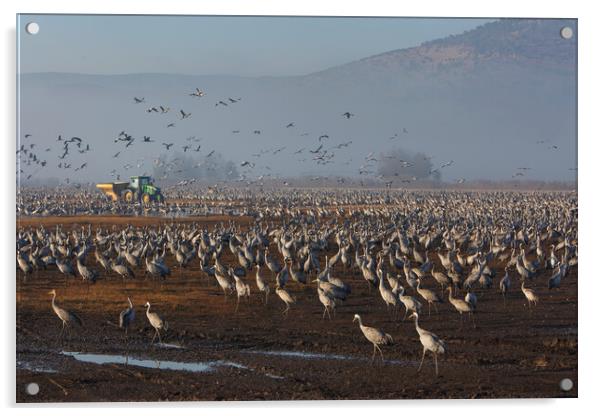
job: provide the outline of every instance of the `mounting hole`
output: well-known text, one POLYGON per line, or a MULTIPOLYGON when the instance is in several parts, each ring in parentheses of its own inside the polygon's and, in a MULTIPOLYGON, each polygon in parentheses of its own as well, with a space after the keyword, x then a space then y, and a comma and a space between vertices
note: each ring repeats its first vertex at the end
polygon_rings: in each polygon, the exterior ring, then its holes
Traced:
POLYGON ((40 388, 38 384, 34 382, 35 383, 31 383, 27 384, 26 389, 27 394, 32 395, 37 395, 39 392, 40 388))
POLYGON ((39 25, 35 22, 29 22, 25 27, 26 32, 31 35, 34 35, 38 33, 40 29, 39 25))
POLYGON ((573 36, 573 31, 571 27, 567 26, 566 26, 561 29, 560 34, 562 38, 567 40, 572 38, 573 36))
POLYGON ((572 390, 573 386, 573 383, 571 379, 567 378, 560 380, 560 386, 561 390, 568 392, 568 391, 572 390))

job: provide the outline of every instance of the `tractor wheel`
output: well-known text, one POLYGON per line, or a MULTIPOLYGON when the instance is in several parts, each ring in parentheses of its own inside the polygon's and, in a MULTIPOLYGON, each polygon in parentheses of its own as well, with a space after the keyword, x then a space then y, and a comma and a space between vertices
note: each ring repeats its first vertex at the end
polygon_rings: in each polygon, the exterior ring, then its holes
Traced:
POLYGON ((127 190, 124 194, 123 198, 125 202, 132 203, 134 200, 134 194, 131 190, 127 190))
POLYGON ((149 205, 151 202, 151 197, 148 193, 144 193, 142 196, 142 201, 145 205, 149 205))

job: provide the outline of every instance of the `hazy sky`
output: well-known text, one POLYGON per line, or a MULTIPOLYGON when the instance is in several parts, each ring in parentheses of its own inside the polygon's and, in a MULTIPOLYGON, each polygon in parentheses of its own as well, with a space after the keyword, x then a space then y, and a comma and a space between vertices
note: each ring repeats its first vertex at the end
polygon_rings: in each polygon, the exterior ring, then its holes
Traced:
POLYGON ((101 74, 150 73, 220 74, 257 76, 262 75, 301 75, 390 50, 415 46, 423 42, 470 30, 488 21, 483 19, 356 18, 238 17, 42 15, 21 15, 18 24, 21 40, 21 72, 68 72, 101 74), (39 24, 40 30, 37 35, 28 35, 25 31, 26 24, 33 21, 39 24))
MULTIPOLYGON (((558 71, 536 61, 482 60, 474 67, 444 66, 432 72, 411 55, 392 54, 382 60, 364 61, 311 76, 295 77, 367 57, 472 30, 488 21, 469 19, 219 17, 27 15, 18 19, 20 72, 27 73, 19 84, 19 146, 30 146, 21 155, 24 177, 34 180, 53 177, 63 180, 105 180, 153 171, 158 158, 165 154, 179 162, 165 177, 173 178, 178 171, 190 176, 204 168, 214 171, 213 152, 236 165, 247 178, 306 175, 378 176, 377 167, 390 152, 400 148, 409 155, 420 153, 442 172, 443 180, 502 179, 570 180, 575 177, 576 153, 575 72, 558 71), (83 138, 82 148, 71 145, 68 157, 58 136, 83 138), (35 36, 24 33, 28 22, 37 22, 41 29, 35 36), (123 130, 135 139, 128 148, 117 136, 123 130), (184 154, 195 168, 190 172, 180 167, 184 154), (199 87, 206 93, 202 99, 189 94, 199 87), (133 97, 145 97, 144 103, 135 105, 133 97), (34 154, 45 167, 31 161, 34 154), (162 112, 152 110, 160 106, 171 110, 162 112), (396 67, 400 59, 410 66, 396 67), (254 78, 259 75, 283 77, 279 78, 254 78), (354 114, 348 119, 342 116, 347 111, 354 114)), ((466 42, 475 47, 496 46, 495 37, 499 36, 498 49, 564 57, 572 51, 559 48, 556 40, 565 21, 517 21, 500 20, 473 32, 466 42), (518 24, 526 39, 513 45, 503 33, 516 33, 518 24)))

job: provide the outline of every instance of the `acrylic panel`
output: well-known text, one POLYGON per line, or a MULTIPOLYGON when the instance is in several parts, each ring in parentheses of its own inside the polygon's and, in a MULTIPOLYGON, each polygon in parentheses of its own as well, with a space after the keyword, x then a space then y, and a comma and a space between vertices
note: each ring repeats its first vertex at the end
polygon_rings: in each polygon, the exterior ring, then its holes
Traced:
POLYGON ((16 393, 18 402, 400 399, 577 397, 577 278, 578 274, 577 139, 577 20, 480 18, 61 15, 17 15, 16 393))

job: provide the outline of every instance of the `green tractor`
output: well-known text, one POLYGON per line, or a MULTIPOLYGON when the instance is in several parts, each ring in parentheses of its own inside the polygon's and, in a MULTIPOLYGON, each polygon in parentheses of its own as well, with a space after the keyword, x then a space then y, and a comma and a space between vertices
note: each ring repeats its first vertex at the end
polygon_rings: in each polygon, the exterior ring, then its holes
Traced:
POLYGON ((95 186, 114 201, 122 200, 130 203, 136 201, 141 202, 145 204, 149 204, 153 201, 159 202, 163 202, 164 198, 159 187, 155 186, 149 176, 134 176, 130 178, 130 182, 100 183, 95 186))

